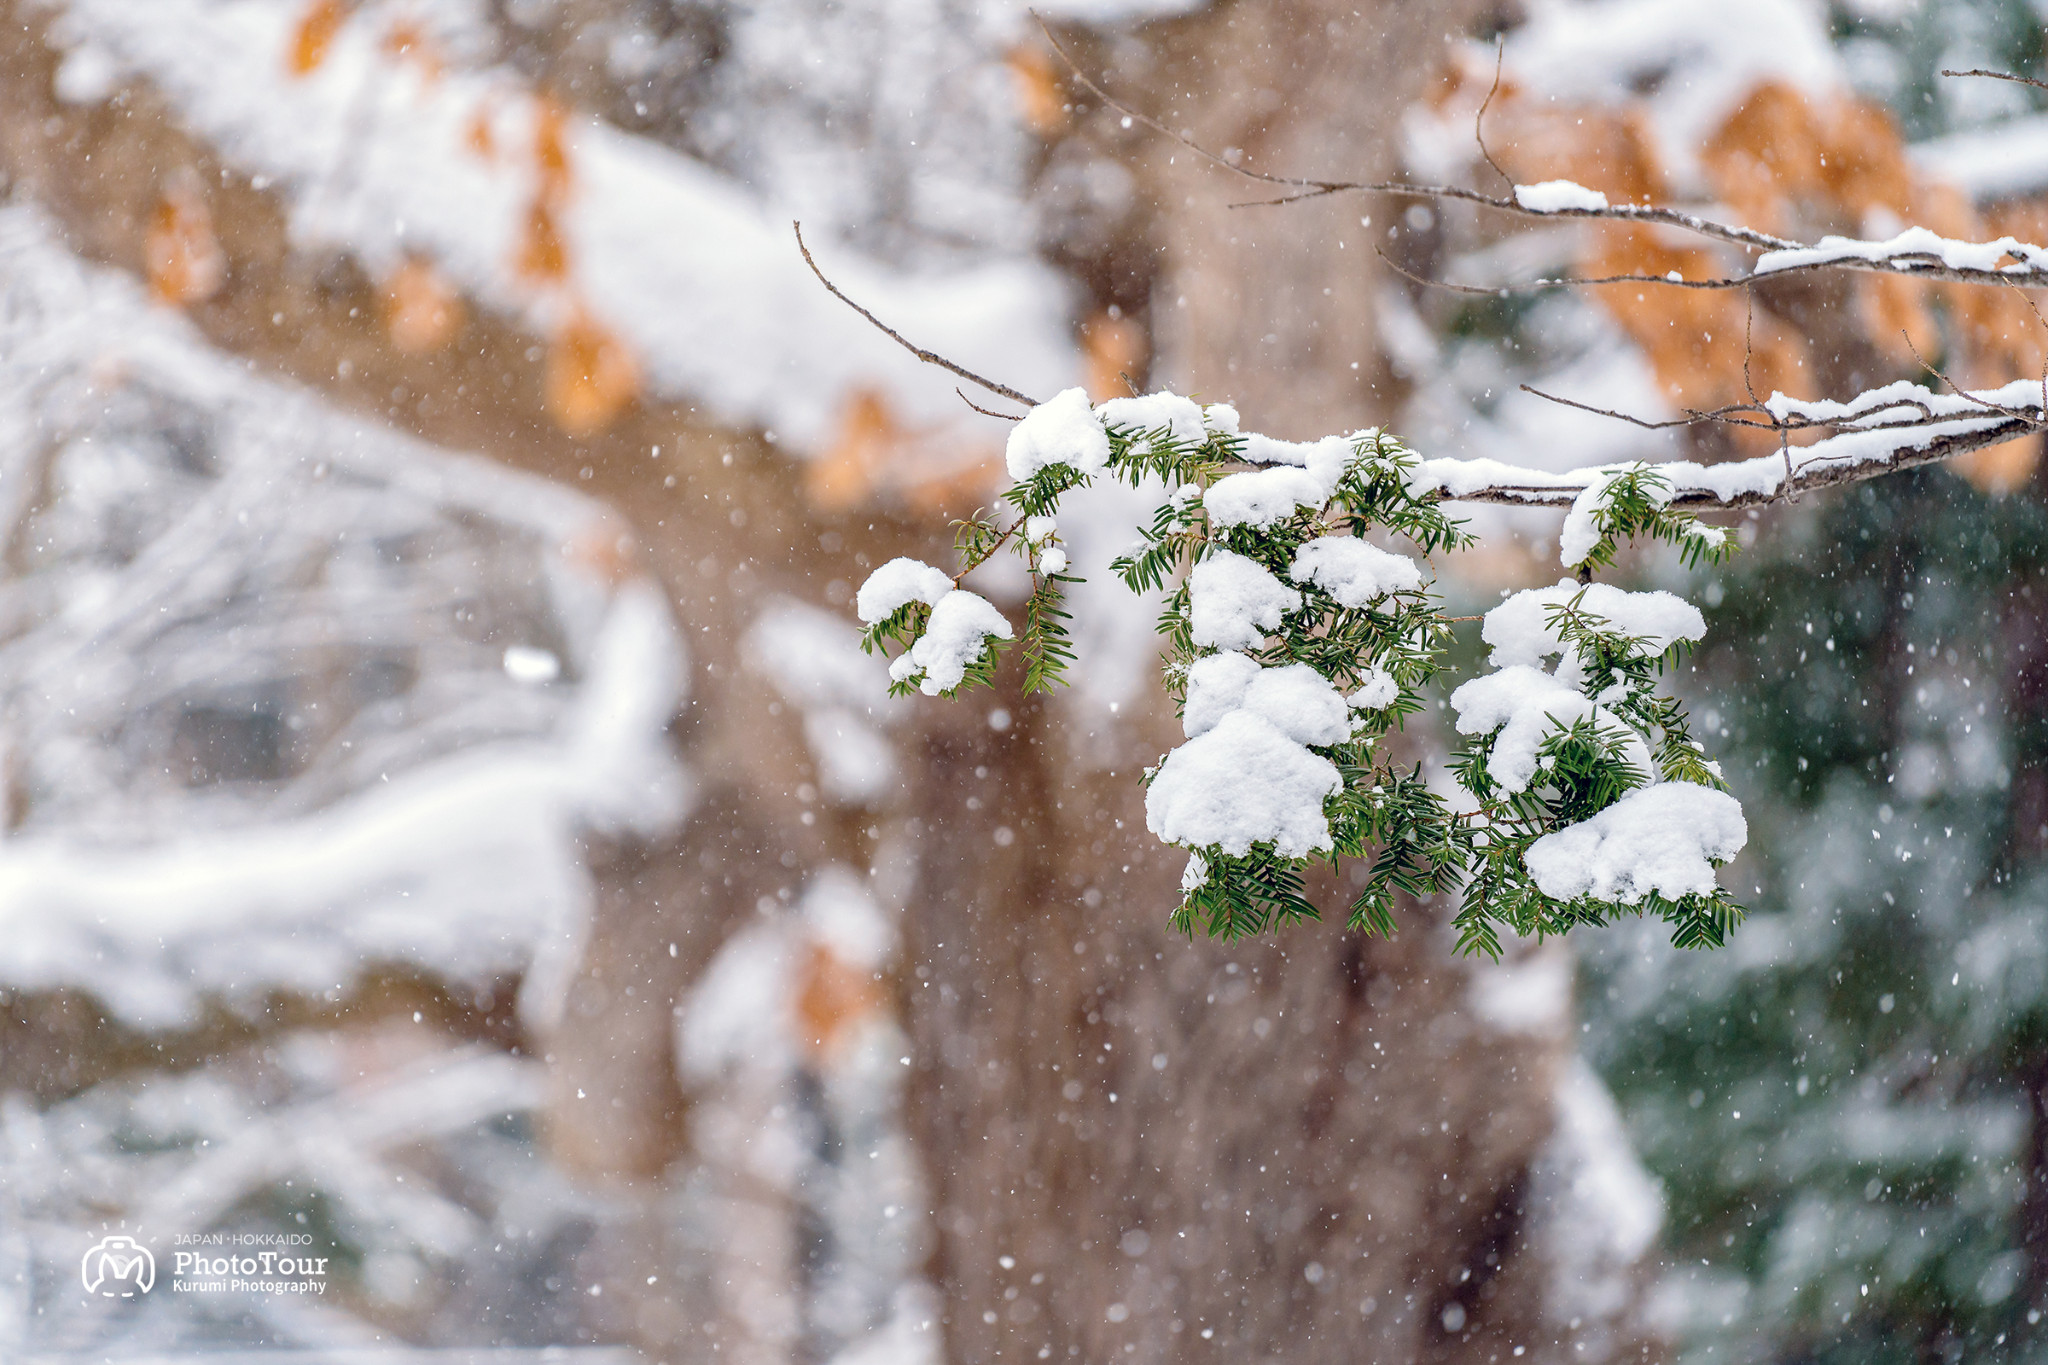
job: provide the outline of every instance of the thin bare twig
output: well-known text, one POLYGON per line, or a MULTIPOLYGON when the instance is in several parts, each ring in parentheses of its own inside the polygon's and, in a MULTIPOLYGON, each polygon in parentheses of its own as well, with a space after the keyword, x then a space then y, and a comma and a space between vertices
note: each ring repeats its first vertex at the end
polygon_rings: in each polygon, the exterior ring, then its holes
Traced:
POLYGON ((1487 286, 1432 279, 1407 270, 1375 243, 1374 250, 1388 267, 1413 282, 1430 288, 1471 295, 1504 297, 1527 292, 1583 286, 1599 286, 1635 283, 1694 289, 1717 290, 1744 288, 1753 283, 1753 278, 1720 277, 1704 280, 1673 279, 1670 275, 1627 274, 1599 277, 1569 277, 1549 278, 1487 286))
POLYGON ((1010 387, 985 378, 932 351, 917 346, 878 319, 873 313, 850 298, 828 278, 817 264, 802 239, 800 222, 792 222, 797 244, 805 262, 828 291, 921 361, 942 368, 991 392, 1028 407, 1038 406, 1037 401, 1010 387))
MULTIPOLYGON (((1925 402, 1908 397, 1896 397, 1829 418, 1814 417, 1795 411, 1781 417, 1765 402, 1728 403, 1713 409, 1684 409, 1681 417, 1670 419, 1646 419, 1628 413, 1581 402, 1522 384, 1520 389, 1547 401, 1617 420, 1648 430, 1663 430, 1711 423, 1787 433, 1817 431, 1836 433, 1887 430, 1897 431, 1967 419, 1968 414, 1935 411, 1925 402), (1881 415, 1899 409, 1911 409, 1917 415, 1909 420, 1873 421, 1881 415)), ((2030 421, 2038 420, 2022 409, 2007 408, 1959 391, 1959 398, 1999 415, 2030 421)))
POLYGON ((2048 82, 2005 72, 1982 69, 1960 70, 1944 69, 1939 73, 1946 77, 1981 77, 2002 80, 2048 90, 2048 82))
POLYGON ((1524 383, 1518 386, 1520 390, 1555 404, 1618 420, 1648 430, 1661 430, 1676 427, 1688 427, 1709 419, 1703 415, 1690 415, 1677 419, 1655 420, 1643 418, 1617 410, 1602 408, 1537 389, 1531 385, 1524 383))
MULTIPOLYGON (((1952 392, 1965 401, 2000 415, 2028 421, 2040 426, 2042 420, 2020 410, 1993 403, 1962 390, 1950 376, 1927 361, 1918 351, 1908 331, 1901 327, 1901 334, 1911 352, 1925 370, 1947 385, 1952 392)), ((2048 411, 2044 411, 2043 417, 2048 417, 2048 411)))
POLYGON ((1007 414, 984 408, 976 404, 970 399, 956 385, 956 393, 966 405, 978 413, 1003 420, 1014 422, 1023 420, 1021 415, 1007 414))
MULTIPOLYGON (((1756 401, 1726 404, 1710 410, 1684 409, 1681 417, 1669 419, 1648 419, 1618 410, 1599 407, 1544 391, 1525 383, 1517 386, 1523 391, 1547 401, 1627 423, 1648 430, 1664 430, 1710 424, 1730 425, 1784 431, 1828 430, 1833 431, 1869 429, 1852 425, 1854 419, 1873 415, 1894 406, 1922 406, 1906 400, 1881 405, 1839 420, 1820 420, 1797 415, 1786 418, 1777 417, 1767 405, 1756 401), (1740 414, 1760 414, 1768 420, 1754 420, 1740 414)), ((1926 420, 1953 420, 1953 415, 1938 419, 1921 407, 1926 420)), ((1908 428, 1921 422, 1883 424, 1893 428, 1908 428)))
POLYGON ((1503 169, 1487 147, 1483 135, 1483 119, 1498 91, 1501 83, 1504 60, 1504 33, 1496 38, 1496 67, 1491 87, 1475 115, 1474 138, 1485 161, 1510 187, 1510 193, 1515 182, 1512 176, 1503 169))

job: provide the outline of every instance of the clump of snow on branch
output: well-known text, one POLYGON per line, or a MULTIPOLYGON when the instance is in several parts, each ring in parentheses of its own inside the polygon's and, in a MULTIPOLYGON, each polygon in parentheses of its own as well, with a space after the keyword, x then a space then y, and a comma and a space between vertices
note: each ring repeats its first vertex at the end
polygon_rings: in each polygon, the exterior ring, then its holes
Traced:
MULTIPOLYGON (((1613 491, 1614 479, 1603 479, 1589 484, 1575 499, 1559 533, 1559 558, 1566 568, 1576 568, 1590 556, 1603 538, 1600 514, 1607 510, 1613 491)), ((1659 487, 1662 504, 1668 505, 1670 494, 1669 484, 1659 487)))
POLYGON ((1385 669, 1375 666, 1366 670, 1362 684, 1346 699, 1353 708, 1363 710, 1380 710, 1391 706, 1398 700, 1401 691, 1398 681, 1385 669))
POLYGON ((1223 652, 1199 658, 1190 664, 1182 725, 1189 741, 1169 754, 1146 794, 1148 828, 1164 841, 1196 847, 1215 845, 1242 857, 1255 843, 1270 843, 1292 857, 1329 847, 1329 830, 1322 804, 1340 785, 1336 767, 1306 746, 1338 744, 1351 732, 1350 708, 1341 693, 1315 669, 1300 664, 1268 669, 1240 652, 1223 652))
POLYGON ((1539 774, 1541 745, 1555 732, 1587 719, 1625 734, 1629 756, 1640 771, 1649 768, 1649 751, 1642 739, 1613 712, 1596 704, 1576 687, 1537 668, 1517 664, 1464 683, 1450 696, 1458 733, 1466 735, 1493 735, 1487 763, 1489 774, 1510 794, 1526 791, 1539 774))
POLYGON ((1523 208, 1535 213, 1552 213, 1569 210, 1604 210, 1610 205, 1606 195, 1568 180, 1554 180, 1528 185, 1516 185, 1513 190, 1514 201, 1523 208))
POLYGON ((1632 792, 1588 820, 1542 836, 1524 855, 1533 879, 1545 894, 1559 900, 1593 899, 1634 905, 1653 892, 1671 900, 1711 894, 1716 888, 1715 867, 1737 855, 1747 842, 1747 828, 1739 802, 1727 793, 1685 782, 1668 782, 1632 792))
POLYGON ((1302 597, 1261 564, 1225 549, 1198 563, 1189 576, 1191 638, 1198 645, 1231 650, 1258 647, 1269 633, 1279 629, 1286 613, 1301 609, 1302 597))
POLYGON ((1550 657, 1564 655, 1558 674, 1575 684, 1582 678, 1582 661, 1565 644, 1559 625, 1559 609, 1578 601, 1586 613, 1599 619, 1635 642, 1630 652, 1649 659, 1662 655, 1680 642, 1695 643, 1704 637, 1707 625, 1698 608, 1667 591, 1630 592, 1605 583, 1579 584, 1567 578, 1550 587, 1517 592, 1484 615, 1480 638, 1492 648, 1491 661, 1496 668, 1517 665, 1539 666, 1550 657))
POLYGON ((1109 441, 1102 424, 1091 410, 1085 390, 1077 387, 1064 390, 1055 397, 1037 405, 1012 428, 1006 444, 1006 464, 1011 477, 1021 482, 1048 466, 1065 465, 1085 474, 1099 473, 1109 458, 1109 441))
POLYGON ((1319 586, 1345 607, 1363 608, 1393 592, 1416 590, 1423 584, 1421 568, 1412 558, 1382 549, 1360 538, 1348 536, 1325 536, 1309 542, 1296 553, 1290 574, 1295 582, 1319 586))
POLYGON ((1202 499, 1212 522, 1219 527, 1247 526, 1266 527, 1292 515, 1301 508, 1319 506, 1333 490, 1305 469, 1283 465, 1272 468, 1227 475, 1207 490, 1202 499))
MULTIPOLYGON (((1200 444, 1205 438, 1209 429, 1203 409, 1192 400, 1174 393, 1162 391, 1149 395, 1110 399, 1099 405, 1095 411, 1103 424, 1141 433, 1164 429, 1169 439, 1191 445, 1200 444)), ((1235 430, 1235 414, 1231 411, 1229 430, 1235 430)))
POLYGON ((904 606, 916 601, 934 606, 955 588, 952 578, 935 567, 907 557, 898 557, 873 570, 856 594, 856 613, 862 622, 871 625, 884 620, 904 606))
POLYGON ((985 599, 972 592, 956 589, 946 594, 933 606, 927 626, 917 641, 889 667, 892 680, 914 681, 927 696, 951 691, 961 684, 968 668, 984 656, 989 639, 1009 640, 1015 633, 1006 618, 985 599))
POLYGON ((1170 753, 1146 792, 1147 829, 1164 841, 1194 847, 1216 846, 1241 857, 1259 843, 1270 844, 1283 857, 1299 858, 1330 848, 1330 830, 1323 804, 1342 787, 1336 765, 1294 740, 1262 715, 1247 709, 1233 709, 1214 726, 1170 753))
MULTIPOLYGON (((1566 641, 1562 621, 1574 609, 1600 621, 1637 659, 1658 659, 1680 642, 1696 642, 1706 633, 1699 610, 1668 592, 1628 592, 1606 584, 1581 585, 1567 579, 1552 587, 1516 593, 1486 614, 1481 633, 1497 672, 1467 681, 1450 698, 1459 734, 1494 735, 1486 769, 1510 794, 1527 790, 1542 767, 1539 752, 1551 734, 1585 720, 1623 735, 1624 753, 1632 766, 1646 775, 1654 769, 1647 737, 1613 710, 1585 694, 1586 670, 1583 653, 1566 641), (1560 655, 1555 674, 1543 670, 1545 661, 1560 655)), ((1616 696, 1627 688, 1614 683, 1616 696)))

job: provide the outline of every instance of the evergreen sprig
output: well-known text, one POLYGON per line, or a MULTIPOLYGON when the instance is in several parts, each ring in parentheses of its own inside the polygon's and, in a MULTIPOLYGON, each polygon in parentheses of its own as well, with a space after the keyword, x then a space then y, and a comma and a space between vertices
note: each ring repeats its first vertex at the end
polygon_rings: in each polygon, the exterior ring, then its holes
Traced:
MULTIPOLYGON (((979 512, 955 525, 963 575, 1008 547, 1033 574, 1020 637, 1026 692, 1050 692, 1074 660, 1065 591, 1083 580, 1067 571, 1055 528, 1062 498, 1099 477, 1166 491, 1113 570, 1133 592, 1163 594, 1158 623, 1165 688, 1184 707, 1190 667, 1209 652, 1194 641, 1189 574, 1201 560, 1225 550, 1257 564, 1300 594, 1300 605, 1246 655, 1266 668, 1302 663, 1342 693, 1373 687, 1370 702, 1354 697, 1350 733, 1337 743, 1305 746, 1334 765, 1342 784, 1324 805, 1330 845, 1315 857, 1291 857, 1262 842, 1237 855, 1217 846, 1195 848, 1173 923, 1183 931, 1234 940, 1321 915, 1304 892, 1312 864, 1367 863, 1346 924, 1373 934, 1392 935, 1399 901, 1463 893, 1452 924, 1460 951, 1499 956, 1505 934, 1548 936, 1629 913, 1663 918, 1680 947, 1722 944, 1743 913, 1724 892, 1669 900, 1651 891, 1632 903, 1547 897, 1528 870, 1527 854, 1545 836, 1592 818, 1648 783, 1677 780, 1720 789, 1721 775, 1692 736, 1682 704, 1661 690, 1661 678, 1686 648, 1630 635, 1590 609, 1584 592, 1547 608, 1544 619, 1592 713, 1553 719, 1537 747, 1535 777, 1511 791, 1491 767, 1500 730, 1474 737, 1448 764, 1472 808, 1459 809, 1415 767, 1399 768, 1384 741, 1422 706, 1454 640, 1453 625, 1430 584, 1388 590, 1362 605, 1349 605, 1315 582, 1296 582, 1291 570, 1302 547, 1323 537, 1399 537, 1423 556, 1468 548, 1475 539, 1414 476, 1418 457, 1385 431, 1360 432, 1327 500, 1257 524, 1218 525, 1204 499, 1219 479, 1246 467, 1247 438, 1208 423, 1199 442, 1165 424, 1145 431, 1109 424, 1107 461, 1095 477, 1067 464, 1049 464, 1008 490, 1000 518, 979 512)), ((1580 565, 1582 576, 1613 563, 1621 547, 1639 538, 1674 544, 1688 565, 1725 558, 1733 548, 1720 531, 1670 507, 1670 482, 1650 465, 1617 467, 1581 501, 1597 538, 1580 565)), ((931 608, 914 601, 868 629, 862 643, 870 651, 914 644, 930 620, 931 608)), ((1004 643, 992 638, 960 687, 992 684, 1004 643)))

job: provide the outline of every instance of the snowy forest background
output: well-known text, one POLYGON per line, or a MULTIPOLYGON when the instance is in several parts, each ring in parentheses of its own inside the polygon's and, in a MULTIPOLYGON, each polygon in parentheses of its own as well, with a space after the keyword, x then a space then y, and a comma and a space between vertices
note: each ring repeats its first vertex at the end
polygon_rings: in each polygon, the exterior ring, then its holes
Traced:
MULTIPOLYGON (((1876 1361, 2048 1359, 2048 506, 2038 438, 1728 521, 1746 551, 1720 570, 1646 550, 1619 577, 1686 589, 1711 632, 1678 681, 1749 813, 1751 848, 1724 876, 1752 913, 1725 950, 1680 954, 1652 924, 1457 959, 1439 905, 1410 906, 1392 942, 1309 925, 1257 943, 1187 943, 1165 926, 1181 864, 1144 836, 1136 780, 1173 728, 1151 685, 1152 607, 1110 587, 1076 594, 1077 682, 1055 699, 888 700, 884 664, 858 651, 852 588, 891 554, 939 555, 957 518, 998 492, 1004 431, 821 290, 793 248, 793 217, 834 279, 916 341, 1031 393, 1174 384, 1289 439, 1384 421, 1420 451, 1544 466, 1764 454, 1740 432, 1653 433, 1537 399, 1522 384, 1654 418, 1774 389, 1819 398, 1942 370, 1983 386, 2041 374, 2048 329, 2024 296, 1892 278, 1778 280, 1744 295, 1625 290, 1469 295, 1420 284, 1708 268, 1709 253, 1646 228, 1522 223, 1386 196, 1235 210, 1260 190, 1091 101, 1022 7, 933 0, 0 0, 0 810, 0 1357, 75 1360, 254 1349, 593 1345, 660 1360, 912 1365, 991 1360, 1876 1361), (85 1297, 77 1258, 113 1231, 310 1230, 340 1266, 325 1297, 85 1297)), ((2048 101, 2022 85, 1938 74, 1977 66, 2048 79, 2048 14, 2023 0, 1506 1, 1054 0, 1038 13, 1106 88, 1248 167, 1499 187, 1472 134, 1483 100, 1488 149, 1513 176, 1701 205, 1773 232, 2048 237, 2048 101)), ((1461 610, 1555 577, 1557 515, 1476 508, 1486 547, 1440 566, 1461 610)), ((1142 497, 1106 491, 1062 521, 1077 566, 1100 579, 1142 497)), ((1440 776, 1448 724, 1410 723, 1413 756, 1440 776)), ((978 588, 1014 609, 1022 585, 993 574, 978 588)))

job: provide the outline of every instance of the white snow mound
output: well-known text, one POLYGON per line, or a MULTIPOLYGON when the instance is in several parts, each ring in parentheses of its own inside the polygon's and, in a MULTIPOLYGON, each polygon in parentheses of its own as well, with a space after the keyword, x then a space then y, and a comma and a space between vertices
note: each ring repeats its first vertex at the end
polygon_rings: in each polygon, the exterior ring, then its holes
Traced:
POLYGON ((1687 782, 1667 782, 1637 790, 1588 820, 1544 836, 1529 847, 1525 862, 1540 891, 1557 900, 1585 897, 1633 905, 1652 892, 1673 900, 1686 895, 1710 895, 1716 888, 1714 863, 1731 859, 1746 845, 1747 825, 1739 802, 1727 793, 1687 782))

